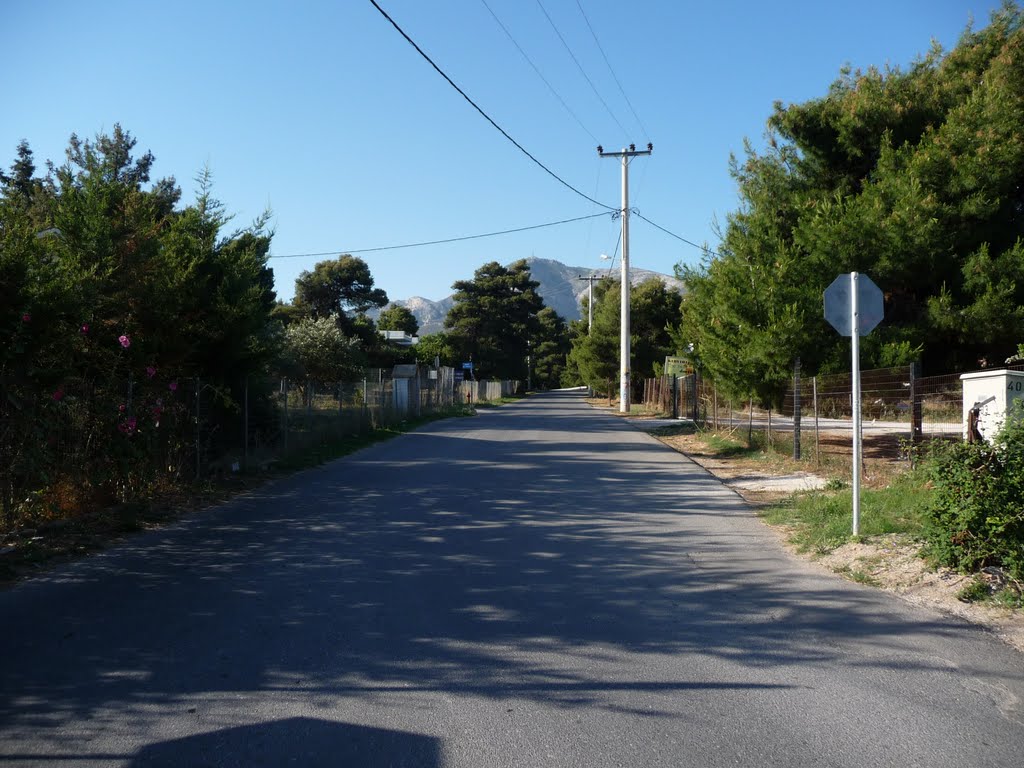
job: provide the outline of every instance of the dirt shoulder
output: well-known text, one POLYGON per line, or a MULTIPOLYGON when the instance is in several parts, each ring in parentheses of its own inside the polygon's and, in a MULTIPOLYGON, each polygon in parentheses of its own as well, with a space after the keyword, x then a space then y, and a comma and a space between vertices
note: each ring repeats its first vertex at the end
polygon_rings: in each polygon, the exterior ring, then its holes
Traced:
MULTIPOLYGON (((849 542, 826 554, 802 553, 792 542, 790 529, 765 522, 792 555, 845 578, 888 591, 912 603, 933 608, 985 627, 1019 651, 1024 652, 1024 611, 1005 608, 986 603, 964 602, 956 595, 975 578, 947 569, 933 569, 919 556, 920 544, 907 535, 890 535, 867 538, 858 542, 849 542)), ((828 479, 823 473, 795 472, 787 460, 774 461, 742 455, 733 457, 712 455, 700 434, 657 435, 663 420, 654 420, 641 416, 628 417, 633 426, 648 431, 664 443, 683 454, 723 481, 743 498, 757 511, 787 499, 794 492, 812 485, 824 486, 828 479)), ((867 484, 884 483, 888 473, 883 467, 868 465, 867 484)))

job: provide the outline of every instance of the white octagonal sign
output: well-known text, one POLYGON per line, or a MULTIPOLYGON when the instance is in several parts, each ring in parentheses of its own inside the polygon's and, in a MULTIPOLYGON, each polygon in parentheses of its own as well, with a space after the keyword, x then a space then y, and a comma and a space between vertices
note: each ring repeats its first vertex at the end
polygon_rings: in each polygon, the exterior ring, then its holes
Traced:
POLYGON ((869 334, 884 317, 884 302, 882 292, 867 275, 856 273, 851 273, 838 276, 824 292, 824 317, 841 335, 852 336, 853 323, 851 306, 852 284, 856 285, 858 309, 858 335, 863 336, 869 334))

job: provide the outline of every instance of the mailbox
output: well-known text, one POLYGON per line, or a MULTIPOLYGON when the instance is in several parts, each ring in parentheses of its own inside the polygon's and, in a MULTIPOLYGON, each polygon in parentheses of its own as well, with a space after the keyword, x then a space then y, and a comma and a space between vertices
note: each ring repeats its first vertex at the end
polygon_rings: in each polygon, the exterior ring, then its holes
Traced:
POLYGON ((1015 401, 1024 397, 1024 371, 1013 371, 1005 369, 989 370, 960 375, 963 392, 963 432, 965 439, 970 440, 972 427, 976 426, 977 432, 986 440, 990 441, 1003 424, 1010 409, 1015 401))

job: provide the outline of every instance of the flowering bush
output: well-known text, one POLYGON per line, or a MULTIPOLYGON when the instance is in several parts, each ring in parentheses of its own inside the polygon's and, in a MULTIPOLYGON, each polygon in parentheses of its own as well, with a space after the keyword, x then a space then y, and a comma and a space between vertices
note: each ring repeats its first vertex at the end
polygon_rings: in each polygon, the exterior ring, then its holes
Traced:
POLYGON ((116 125, 113 132, 90 141, 71 137, 64 162, 45 179, 37 177, 28 144, 20 146, 16 174, 0 176, 0 421, 0 527, 12 524, 20 515, 36 513, 48 487, 75 487, 93 501, 124 499, 147 492, 158 478, 192 479, 182 467, 195 468, 196 424, 192 398, 175 398, 179 383, 198 379, 219 393, 219 400, 203 403, 203 418, 226 428, 216 432, 218 440, 233 440, 240 427, 233 413, 232 390, 248 374, 263 370, 277 355, 280 332, 271 315, 275 302, 272 274, 266 263, 271 239, 260 220, 249 229, 226 236, 220 231, 230 218, 210 193, 208 176, 201 179, 198 202, 179 206, 180 191, 171 179, 149 181, 154 156, 132 152, 136 140, 116 125), (60 235, 41 239, 34 235, 52 227, 60 235))

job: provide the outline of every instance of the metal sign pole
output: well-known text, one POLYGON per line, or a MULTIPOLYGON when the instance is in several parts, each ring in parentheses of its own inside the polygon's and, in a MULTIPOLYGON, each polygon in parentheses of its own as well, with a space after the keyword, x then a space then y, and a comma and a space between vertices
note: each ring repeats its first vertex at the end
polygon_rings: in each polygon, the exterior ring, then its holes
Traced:
POLYGON ((853 445, 853 535, 859 536, 860 510, 860 486, 862 467, 861 394, 859 351, 859 337, 871 332, 884 317, 884 297, 881 291, 868 276, 853 272, 838 276, 823 294, 825 319, 841 334, 851 336, 852 375, 853 445))
POLYGON ((859 340, 860 334, 858 288, 858 272, 850 272, 851 339, 852 345, 852 383, 853 417, 853 513, 852 531, 853 536, 859 536, 860 508, 861 454, 862 450, 861 439, 861 388, 859 354, 859 340))

